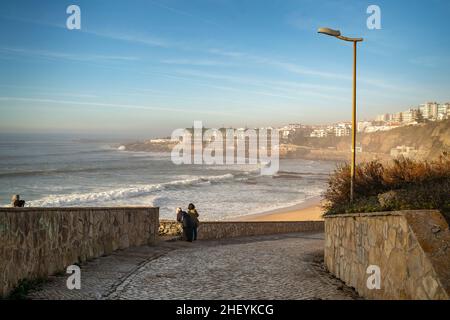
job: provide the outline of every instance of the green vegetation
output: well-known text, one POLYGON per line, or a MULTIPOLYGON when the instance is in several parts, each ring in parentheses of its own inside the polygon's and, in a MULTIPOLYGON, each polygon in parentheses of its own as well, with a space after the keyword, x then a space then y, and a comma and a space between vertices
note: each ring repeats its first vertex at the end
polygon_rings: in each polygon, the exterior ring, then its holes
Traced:
POLYGON ((348 164, 340 165, 331 176, 324 197, 326 201, 326 215, 349 213, 421 209, 440 209, 448 219, 450 211, 450 157, 444 153, 438 160, 430 161, 419 161, 403 158, 399 158, 387 164, 382 164, 378 160, 360 164, 356 168, 354 192, 354 203, 350 202, 349 196, 350 184, 350 168, 348 164))

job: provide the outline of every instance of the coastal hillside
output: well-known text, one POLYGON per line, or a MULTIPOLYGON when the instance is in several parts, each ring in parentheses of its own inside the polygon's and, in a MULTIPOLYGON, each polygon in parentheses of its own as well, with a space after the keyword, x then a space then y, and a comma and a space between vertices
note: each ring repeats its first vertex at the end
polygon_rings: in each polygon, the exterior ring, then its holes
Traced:
MULTIPOLYGON (((360 159, 369 160, 376 158, 381 159, 386 159, 400 155, 420 159, 436 159, 444 152, 450 153, 450 120, 435 122, 429 122, 416 125, 403 126, 389 131, 382 131, 373 133, 357 134, 357 146, 360 159)), ((300 152, 296 152, 307 158, 318 158, 325 159, 348 160, 351 142, 351 136, 341 137, 330 136, 322 138, 318 138, 306 137, 302 134, 298 134, 291 139, 291 144, 299 147, 300 152)))
MULTIPOLYGON (((382 131, 373 133, 357 134, 358 161, 367 161, 375 159, 386 160, 401 155, 408 157, 419 159, 436 159, 444 152, 450 153, 450 120, 435 122, 429 122, 416 125, 403 126, 389 131, 382 131)), ((317 138, 306 136, 305 132, 299 131, 287 141, 283 142, 280 147, 280 156, 283 158, 298 158, 332 160, 349 160, 350 154, 351 136, 341 137, 330 136, 321 138, 317 138)), ((177 143, 173 142, 166 138, 130 143, 124 145, 125 150, 132 151, 170 152, 177 143)))
POLYGON ((389 154, 394 147, 403 146, 414 148, 418 153, 418 157, 433 158, 437 158, 444 151, 450 152, 450 120, 436 122, 429 122, 425 124, 406 126, 394 129, 390 131, 367 134, 362 135, 360 141, 364 150, 368 152, 379 152, 389 154))

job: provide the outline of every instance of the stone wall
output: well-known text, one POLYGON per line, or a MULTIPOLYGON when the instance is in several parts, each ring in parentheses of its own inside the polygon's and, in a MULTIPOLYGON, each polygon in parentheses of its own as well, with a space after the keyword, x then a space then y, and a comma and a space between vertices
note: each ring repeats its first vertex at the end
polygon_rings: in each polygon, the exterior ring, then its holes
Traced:
POLYGON ((23 278, 28 280, 42 278, 60 271, 64 271, 67 266, 93 258, 108 254, 115 250, 152 243, 156 241, 159 216, 159 208, 152 208, 134 207, 130 208, 0 208, 0 297, 7 295, 23 278))
POLYGON ((325 218, 325 263, 329 271, 342 280, 348 285, 355 288, 361 296, 372 299, 450 299, 450 234, 449 227, 443 216, 438 211, 430 210, 419 210, 417 211, 407 211, 361 214, 351 214, 330 216, 325 218), (380 267, 381 283, 380 289, 368 289, 367 281, 370 274, 366 273, 367 269, 371 264, 380 267))
MULTIPOLYGON (((297 232, 314 231, 323 231, 324 225, 323 221, 303 221, 301 222, 201 222, 198 231, 198 239, 201 240, 216 239, 236 237, 276 234, 297 232)), ((162 236, 180 236, 182 233, 182 229, 181 224, 175 221, 161 220, 160 223, 159 234, 162 236)))
POLYGON ((182 229, 182 225, 176 221, 168 220, 160 220, 159 223, 159 236, 165 236, 176 237, 181 236, 183 231, 182 229))

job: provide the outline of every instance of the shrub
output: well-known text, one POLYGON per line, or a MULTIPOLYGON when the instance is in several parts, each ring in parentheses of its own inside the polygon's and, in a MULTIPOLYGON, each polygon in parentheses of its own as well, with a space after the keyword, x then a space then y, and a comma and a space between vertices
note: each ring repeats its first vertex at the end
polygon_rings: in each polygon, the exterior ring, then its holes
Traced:
POLYGON ((419 161, 403 158, 396 159, 384 165, 378 161, 373 161, 366 163, 358 164, 355 171, 354 200, 351 204, 349 195, 350 187, 350 168, 348 164, 340 165, 330 177, 327 190, 324 194, 326 214, 334 214, 354 212, 365 212, 412 209, 439 209, 445 213, 449 212, 450 208, 450 158, 445 154, 437 161, 419 161))

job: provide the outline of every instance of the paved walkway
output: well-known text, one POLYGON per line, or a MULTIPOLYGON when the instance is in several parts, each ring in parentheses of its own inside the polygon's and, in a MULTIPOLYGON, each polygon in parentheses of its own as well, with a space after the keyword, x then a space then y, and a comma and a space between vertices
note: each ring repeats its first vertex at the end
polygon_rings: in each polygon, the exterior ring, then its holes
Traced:
POLYGON ((339 281, 324 271, 321 261, 323 249, 323 233, 296 233, 292 234, 229 239, 218 241, 201 241, 190 243, 178 241, 172 242, 160 242, 157 246, 133 248, 117 252, 112 255, 96 259, 81 266, 81 290, 67 290, 65 283, 68 275, 53 276, 40 290, 29 293, 29 298, 34 299, 354 299, 358 296, 339 281))

